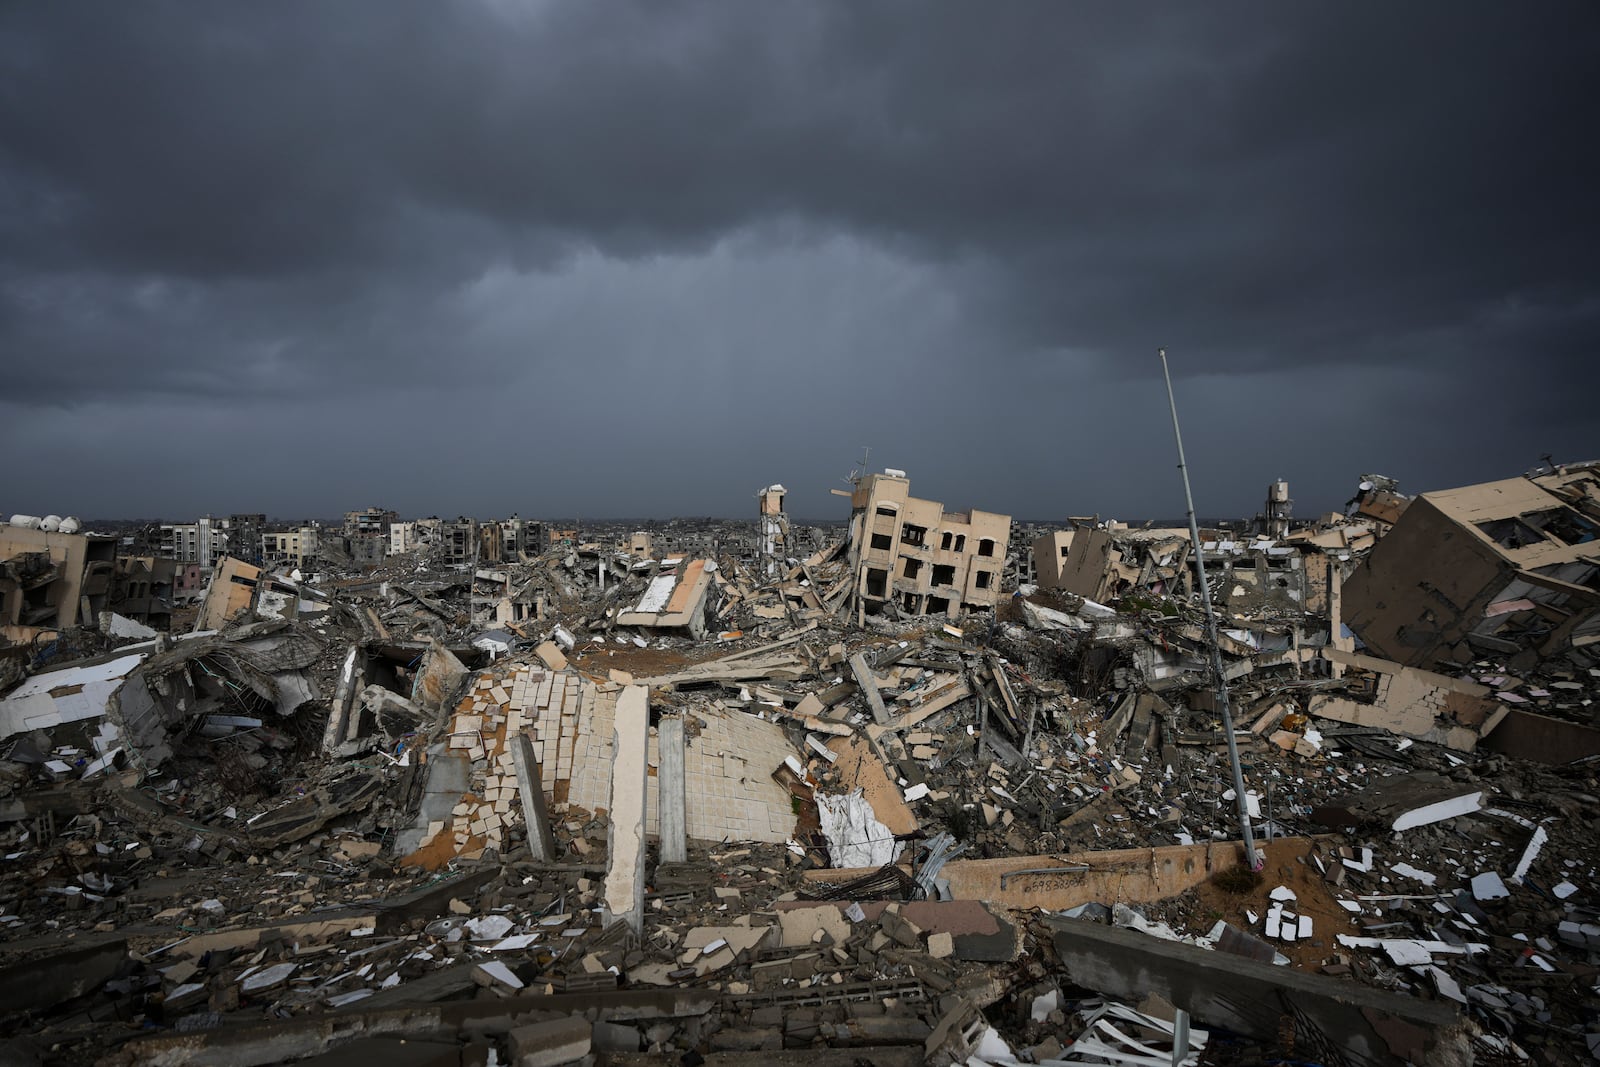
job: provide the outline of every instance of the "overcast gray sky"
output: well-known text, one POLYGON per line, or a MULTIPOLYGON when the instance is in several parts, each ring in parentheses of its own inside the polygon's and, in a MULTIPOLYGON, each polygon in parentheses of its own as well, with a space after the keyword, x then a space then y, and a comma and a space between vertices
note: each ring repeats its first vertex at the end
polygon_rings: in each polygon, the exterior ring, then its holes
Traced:
POLYGON ((1600 7, 1588 2, 1266 3, 470 2, 297 3, 7 3, 0 12, 0 511, 175 517, 241 511, 320 516, 377 503, 410 514, 641 516, 754 514, 756 489, 779 480, 799 517, 839 517, 847 505, 827 495, 870 445, 872 465, 906 468, 916 495, 1028 517, 1182 515, 1157 345, 1169 348, 1201 513, 1253 514, 1270 479, 1288 477, 1300 515, 1340 506, 1362 472, 1389 473, 1412 492, 1517 475, 1540 459, 1597 459, 1600 7))

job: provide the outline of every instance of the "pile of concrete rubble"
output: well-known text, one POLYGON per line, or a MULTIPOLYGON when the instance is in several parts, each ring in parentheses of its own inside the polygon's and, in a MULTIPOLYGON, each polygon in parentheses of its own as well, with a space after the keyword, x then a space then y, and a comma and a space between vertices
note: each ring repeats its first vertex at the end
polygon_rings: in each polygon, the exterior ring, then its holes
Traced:
MULTIPOLYGON (((1597 544, 1557 560, 1523 561, 1480 603, 1387 545, 1414 550, 1408 515, 1451 511, 1432 493, 1407 501, 1383 483, 1350 513, 1278 538, 1206 533, 1221 571, 1219 645, 1261 869, 1247 866, 1189 542, 1097 527, 1075 535, 1097 565, 1089 597, 1064 580, 1021 583, 993 612, 932 616, 854 611, 859 581, 847 544, 830 544, 769 574, 737 558, 640 559, 600 545, 562 545, 529 562, 459 572, 407 557, 306 581, 223 559, 190 634, 59 639, 87 655, 13 658, 0 701, 0 987, 5 988, 5 1062, 164 1065, 393 1062, 409 1064, 819 1064, 1578 1063, 1600 1057, 1599 646, 1588 641, 1597 544), (1468 622, 1391 623, 1409 585, 1451 600, 1468 622), (1291 556, 1305 588, 1292 597, 1273 582, 1291 556)), ((1589 483, 1566 470, 1534 482, 1584 521, 1595 514, 1589 483)))

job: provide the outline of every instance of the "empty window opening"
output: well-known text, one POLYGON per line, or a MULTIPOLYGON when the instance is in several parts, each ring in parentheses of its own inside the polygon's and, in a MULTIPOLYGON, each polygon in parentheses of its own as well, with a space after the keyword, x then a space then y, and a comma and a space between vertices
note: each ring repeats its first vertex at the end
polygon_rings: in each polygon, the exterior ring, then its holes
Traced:
POLYGON ((888 550, 892 547, 893 535, 881 533, 873 533, 871 539, 871 548, 878 550, 888 550))
POLYGON ((907 524, 902 529, 902 542, 917 547, 921 547, 925 544, 926 528, 907 524))
POLYGON ((940 550, 947 551, 951 550, 953 539, 953 534, 948 531, 944 531, 941 536, 940 550))
POLYGON ((964 552, 966 545, 966 537, 963 533, 956 536, 955 546, 954 550, 957 552, 964 552))
POLYGON ((932 574, 932 583, 937 586, 946 586, 953 585, 955 581, 955 567, 951 565, 935 565, 932 574))
POLYGON ((949 598, 929 596, 926 601, 927 607, 928 614, 939 614, 948 612, 950 604, 949 598))
POLYGON ((985 557, 992 557, 995 553, 995 540, 988 538, 982 538, 979 543, 978 555, 985 557))
POLYGON ((1585 544, 1594 541, 1600 534, 1600 527, 1575 511, 1562 507, 1558 507, 1539 512, 1524 514, 1520 519, 1545 534, 1569 545, 1585 544))
POLYGON ((880 506, 876 508, 876 514, 881 517, 893 518, 897 517, 897 510, 891 507, 880 506))
POLYGON ((886 597, 888 578, 888 571, 883 569, 869 568, 867 572, 867 587, 866 592, 868 596, 878 598, 886 597))
POLYGON ((910 558, 904 560, 903 574, 905 578, 914 580, 918 577, 923 564, 921 560, 910 558))
POLYGON ((1542 542, 1546 539, 1537 529, 1518 518, 1508 518, 1477 523, 1477 528, 1502 547, 1508 549, 1517 549, 1542 542))
POLYGON ((976 588, 981 589, 986 589, 990 588, 992 577, 992 572, 980 570, 976 572, 975 583, 976 588))

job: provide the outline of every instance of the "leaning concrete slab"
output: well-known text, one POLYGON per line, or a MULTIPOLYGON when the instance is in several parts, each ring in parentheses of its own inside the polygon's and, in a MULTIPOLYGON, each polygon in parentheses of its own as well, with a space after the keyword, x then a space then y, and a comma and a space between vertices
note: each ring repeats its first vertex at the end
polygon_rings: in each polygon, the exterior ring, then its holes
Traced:
POLYGON ((680 716, 665 717, 658 723, 658 797, 660 856, 661 862, 687 862, 687 846, 686 753, 684 721, 680 716))
POLYGON ((544 862, 552 861, 556 855, 551 822, 532 745, 525 733, 518 732, 510 738, 509 745, 513 757, 526 829, 528 847, 533 860, 544 862))
POLYGON ((431 639, 422 666, 413 682, 412 701, 429 712, 438 712, 468 673, 462 662, 436 639, 431 639))
POLYGON ((863 653, 859 652, 849 659, 848 663, 859 688, 867 700, 875 721, 881 725, 889 723, 890 717, 878 689, 872 668, 867 664, 863 653))
POLYGON ((360 653, 360 646, 352 644, 348 649, 337 682, 324 735, 323 751, 330 752, 356 732, 350 722, 351 712, 359 685, 357 674, 357 664, 360 653))
POLYGON ((641 686, 629 686, 618 696, 615 717, 609 815, 610 825, 607 869, 601 897, 606 925, 619 920, 625 922, 637 934, 642 932, 643 912, 645 829, 649 713, 647 690, 641 686))
POLYGON ((1600 754, 1600 729, 1519 709, 1509 711, 1492 735, 1484 739, 1482 747, 1501 754, 1548 764, 1568 763, 1600 754))
POLYGON ((31 1010, 58 1005, 98 989, 106 982, 115 977, 128 958, 128 944, 123 938, 115 938, 72 947, 52 955, 36 956, 0 968, 0 992, 9 1011, 31 1010))
POLYGON ((1258 1040, 1277 1041, 1284 1026, 1293 1028, 1296 1049, 1306 1049, 1307 1058, 1329 1063, 1311 1050, 1332 1054, 1351 1067, 1377 1067, 1402 1062, 1439 1065, 1471 1062, 1471 1053, 1460 1015, 1443 1003, 1389 993, 1345 981, 1153 938, 1137 931, 1064 918, 1046 917, 1061 964, 1073 984, 1134 1003, 1154 993, 1191 1014, 1199 1025, 1226 1028, 1258 1040))

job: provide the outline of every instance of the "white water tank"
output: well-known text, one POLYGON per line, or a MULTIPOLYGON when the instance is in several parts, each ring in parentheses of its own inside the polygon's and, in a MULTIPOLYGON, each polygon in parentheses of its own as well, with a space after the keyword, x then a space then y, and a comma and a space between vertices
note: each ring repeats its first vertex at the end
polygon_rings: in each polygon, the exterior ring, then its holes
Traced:
POLYGON ((19 514, 13 514, 9 521, 9 525, 32 529, 39 528, 41 520, 39 517, 19 514))
POLYGON ((61 521, 59 525, 59 532, 66 534, 70 534, 78 532, 81 528, 81 523, 78 518, 69 516, 61 521))
POLYGON ((62 520, 60 516, 54 515, 47 515, 41 521, 38 528, 47 532, 58 532, 62 520))

